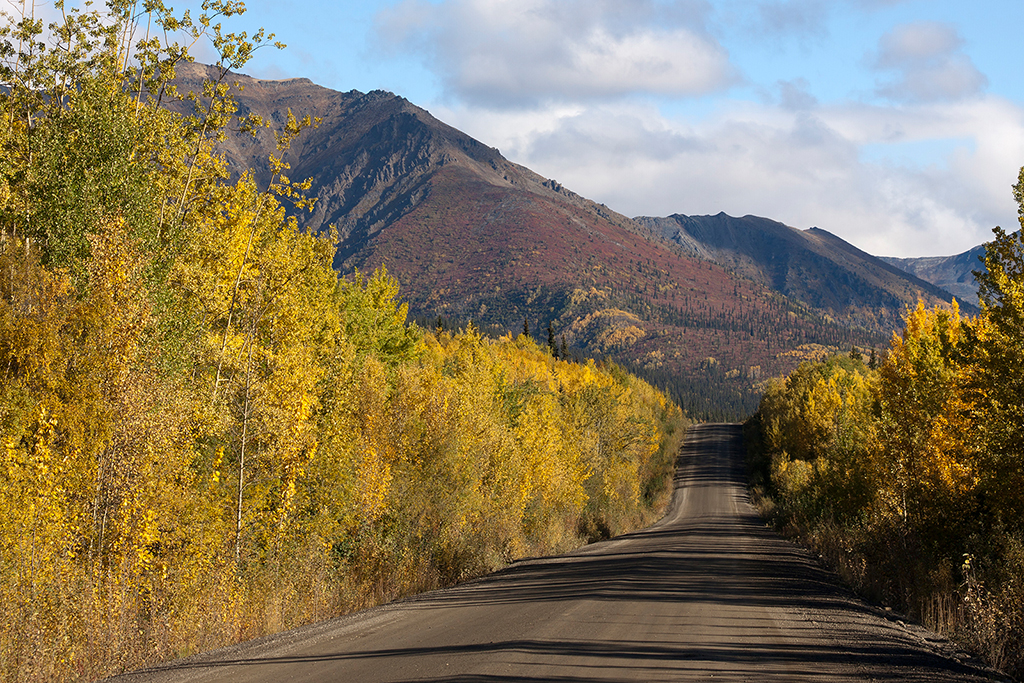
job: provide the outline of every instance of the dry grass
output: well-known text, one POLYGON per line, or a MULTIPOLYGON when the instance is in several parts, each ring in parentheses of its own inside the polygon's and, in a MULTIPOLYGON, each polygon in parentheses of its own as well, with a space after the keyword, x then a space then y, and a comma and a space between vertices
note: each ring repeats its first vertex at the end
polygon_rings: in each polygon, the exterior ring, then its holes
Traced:
POLYGON ((962 567, 929 566, 915 550, 914 546, 885 534, 823 522, 813 526, 781 514, 776 500, 759 488, 752 496, 762 515, 777 522, 777 526, 784 534, 817 552, 827 566, 838 574, 844 582, 866 599, 899 610, 928 628, 948 638, 966 651, 1019 680, 1024 678, 1024 565, 1019 561, 1019 543, 1008 543, 1011 552, 999 562, 980 570, 969 557, 962 567))

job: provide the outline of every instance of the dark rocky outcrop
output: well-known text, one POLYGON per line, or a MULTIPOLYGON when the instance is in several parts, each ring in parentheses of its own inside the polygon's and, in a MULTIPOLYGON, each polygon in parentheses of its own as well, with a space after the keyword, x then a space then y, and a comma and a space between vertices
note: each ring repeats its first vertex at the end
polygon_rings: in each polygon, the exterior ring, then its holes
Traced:
POLYGON ((675 215, 665 218, 638 217, 634 219, 694 256, 711 260, 835 318, 882 331, 899 327, 906 306, 915 304, 919 297, 929 305, 950 301, 949 293, 929 282, 865 252, 820 228, 799 230, 769 219, 753 216, 737 218, 720 213, 713 216, 693 216, 675 215))

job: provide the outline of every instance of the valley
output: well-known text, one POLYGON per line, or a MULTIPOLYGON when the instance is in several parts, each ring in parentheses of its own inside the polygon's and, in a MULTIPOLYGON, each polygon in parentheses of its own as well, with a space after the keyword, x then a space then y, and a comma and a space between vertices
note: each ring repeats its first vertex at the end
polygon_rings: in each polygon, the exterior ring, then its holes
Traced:
MULTIPOLYGON (((0 112, 9 123, 0 136, 0 568, 0 679, 29 683, 165 675, 175 679, 559 680, 704 678, 994 680, 972 657, 1020 673, 1022 512, 1021 280, 1024 245, 998 228, 977 281, 984 311, 949 304, 975 253, 942 259, 880 260, 818 227, 801 230, 761 216, 685 215, 699 189, 676 167, 667 216, 626 216, 526 167, 390 91, 332 91, 307 79, 263 80, 192 62, 191 49, 241 71, 257 49, 278 44, 269 32, 221 29, 243 5, 217 0, 178 15, 160 2, 54 9, 53 42, 30 4, 0 14, 0 112), (956 646, 907 623, 898 610, 959 642, 956 646), (854 600, 827 563, 875 604, 854 600)), ((598 170, 570 153, 572 184, 598 170)), ((623 172, 637 198, 645 184, 623 172)), ((1024 204, 1024 169, 1013 195, 1024 204)))

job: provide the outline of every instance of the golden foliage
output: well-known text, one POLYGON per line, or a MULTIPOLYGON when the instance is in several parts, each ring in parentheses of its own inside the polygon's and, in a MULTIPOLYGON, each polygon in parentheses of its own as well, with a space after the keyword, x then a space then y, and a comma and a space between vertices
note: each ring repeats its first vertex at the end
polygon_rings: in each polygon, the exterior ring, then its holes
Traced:
MULTIPOLYGON (((778 513, 809 536, 856 583, 883 599, 936 620, 930 623, 991 654, 1019 650, 1019 633, 1024 621, 1016 586, 1024 577, 1017 559, 1024 532, 1022 483, 1017 394, 1019 354, 1014 338, 1024 338, 1024 300, 1019 295, 1024 249, 998 230, 996 243, 990 247, 982 316, 963 320, 957 306, 928 310, 921 304, 906 313, 904 331, 893 336, 888 353, 877 372, 846 356, 801 365, 784 383, 774 382, 768 386, 757 415, 778 513), (939 603, 955 608, 934 609, 939 603)), ((997 666, 1022 667, 1024 660, 1002 654, 989 660, 997 666)))
MULTIPOLYGON (((331 266, 336 235, 309 236, 282 208, 280 198, 301 209, 312 204, 279 157, 270 160, 275 179, 264 190, 247 174, 230 184, 213 147, 235 112, 226 75, 269 37, 222 33, 219 24, 174 16, 157 0, 145 6, 155 23, 171 32, 212 36, 222 56, 214 78, 189 97, 196 115, 179 117, 157 106, 159 98, 174 96, 169 80, 187 50, 151 39, 130 47, 123 39, 146 16, 114 2, 107 13, 70 11, 57 28, 68 49, 18 54, 42 29, 28 17, 0 27, 0 48, 19 59, 0 62, 0 81, 35 84, 0 91, 0 96, 0 412, 0 679, 16 681, 85 680, 278 630, 495 568, 512 558, 568 548, 592 538, 594 528, 619 530, 649 520, 667 487, 684 418, 666 396, 616 367, 561 362, 526 338, 484 339, 474 329, 431 335, 408 323, 396 281, 384 269, 340 281, 331 266)), ((311 122, 289 119, 279 150, 311 122)), ((207 11, 231 16, 242 6, 211 0, 207 11)), ((261 124, 250 116, 238 124, 250 130, 261 124)))

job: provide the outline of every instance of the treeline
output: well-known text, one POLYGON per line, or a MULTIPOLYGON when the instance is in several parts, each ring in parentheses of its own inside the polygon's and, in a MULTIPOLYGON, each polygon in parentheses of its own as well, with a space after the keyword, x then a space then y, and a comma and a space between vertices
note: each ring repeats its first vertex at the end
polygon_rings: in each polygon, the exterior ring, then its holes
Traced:
MULTIPOLYGON (((745 349, 752 341, 765 341, 765 351, 748 353, 748 362, 752 364, 764 363, 769 372, 777 355, 786 349, 794 349, 807 343, 836 348, 870 348, 879 344, 880 336, 866 329, 840 326, 780 297, 767 297, 763 308, 752 304, 735 309, 716 308, 698 300, 680 305, 655 303, 645 298, 613 291, 611 297, 613 304, 665 325, 674 326, 683 334, 687 330, 710 330, 709 341, 720 349, 745 349)), ((760 386, 748 375, 732 376, 717 362, 685 374, 661 368, 647 368, 629 361, 620 354, 619 360, 634 373, 668 392, 687 414, 696 420, 717 421, 743 421, 757 410, 761 396, 760 386)))
POLYGON ((762 394, 751 383, 747 377, 728 377, 726 372, 718 365, 711 365, 688 374, 681 374, 673 369, 651 368, 623 362, 624 367, 632 373, 666 392, 691 420, 695 421, 718 422, 733 422, 746 420, 757 411, 762 394))
POLYGON ((646 319, 652 319, 662 324, 685 329, 714 330, 722 333, 727 343, 733 341, 742 342, 748 339, 765 339, 769 349, 781 350, 805 344, 818 344, 837 347, 870 346, 877 342, 879 335, 867 329, 840 325, 792 302, 779 303, 780 297, 768 297, 762 302, 751 302, 736 309, 712 306, 699 297, 684 296, 681 304, 657 301, 652 297, 613 290, 612 299, 617 305, 646 319))
MULTIPOLYGON (((174 17, 159 3, 110 2, 105 12, 66 10, 46 47, 40 21, 7 15, 1 28, 0 157, 0 678, 13 681, 88 680, 316 620, 414 591, 445 585, 524 556, 561 550, 648 522, 668 493, 683 415, 663 394, 613 365, 561 362, 525 336, 485 340, 475 329, 426 331, 408 322, 396 283, 385 271, 339 280, 332 268, 333 236, 309 236, 281 207, 309 205, 279 159, 271 159, 275 180, 263 189, 248 174, 231 183, 215 148, 225 125, 259 128, 258 118, 236 118, 226 77, 271 36, 224 33, 215 18, 239 12, 241 5, 213 0, 202 18, 174 17), (194 114, 185 118, 162 108, 184 48, 155 39, 166 33, 211 39, 221 54, 219 77, 191 95, 194 114)), ((290 118, 279 148, 309 124, 290 118)))
MULTIPOLYGON (((1013 675, 1024 676, 1024 374, 1024 241, 997 228, 985 258, 986 272, 978 272, 982 313, 974 318, 962 318, 957 308, 926 310, 922 304, 907 313, 903 333, 894 336, 886 356, 874 370, 857 354, 801 365, 787 380, 769 386, 753 422, 762 444, 753 461, 769 507, 779 521, 805 537, 855 585, 874 598, 911 613, 1013 675)), ((1024 193, 1024 168, 1014 192, 1020 202, 1024 193)))

